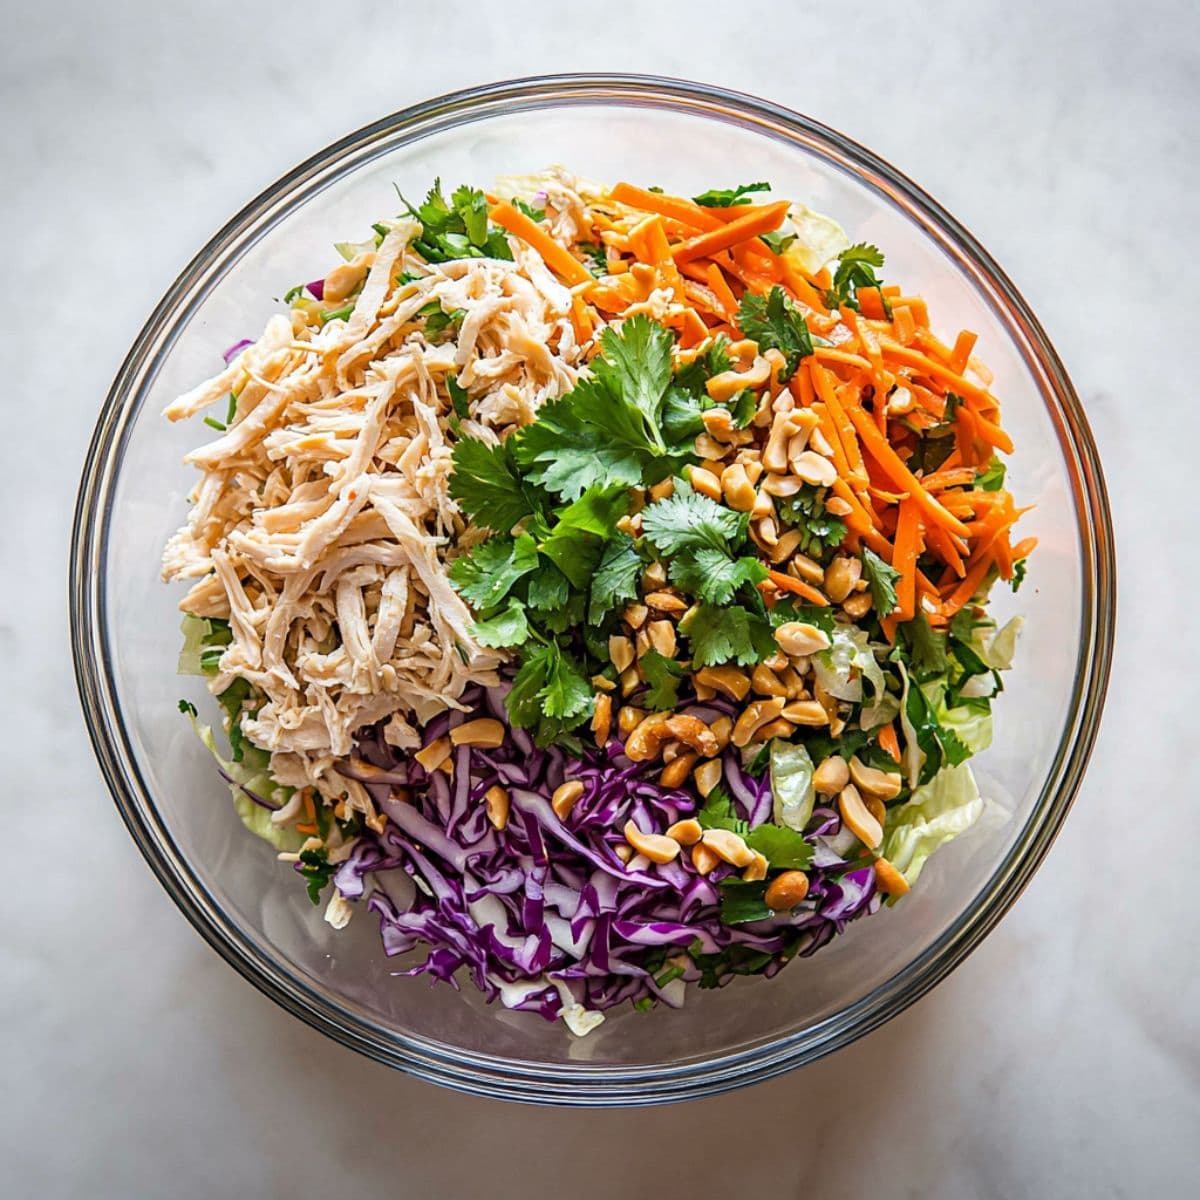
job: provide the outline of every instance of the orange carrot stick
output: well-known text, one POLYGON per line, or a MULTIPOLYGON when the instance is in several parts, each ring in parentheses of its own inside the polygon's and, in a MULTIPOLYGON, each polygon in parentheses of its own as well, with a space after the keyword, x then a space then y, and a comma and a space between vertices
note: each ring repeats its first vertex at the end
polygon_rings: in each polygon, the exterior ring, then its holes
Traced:
POLYGON ((542 258, 550 268, 571 285, 593 282, 593 278, 589 271, 563 247, 546 233, 538 224, 506 202, 500 202, 490 210, 489 216, 492 221, 531 246, 542 258))
POLYGON ((806 583, 782 572, 771 570, 769 574, 769 581, 782 590, 788 591, 800 596, 814 605, 822 607, 830 605, 828 599, 818 590, 806 583))
POLYGON ((916 563, 921 551, 921 521, 919 507, 913 497, 900 502, 892 566, 901 574, 896 583, 897 609, 899 621, 909 621, 915 616, 916 593, 916 563))
POLYGON ((860 435, 863 445, 888 477, 903 490, 910 492, 928 519, 961 536, 967 536, 967 528, 927 492, 916 477, 901 460, 865 410, 857 405, 851 408, 848 415, 860 435))
POLYGON ((877 731, 877 740, 880 747, 894 762, 899 763, 901 759, 898 741, 893 722, 889 722, 877 731))
POLYGON ((778 228, 785 218, 789 207, 787 201, 770 205, 754 206, 754 211, 732 221, 718 229, 700 234, 676 246, 673 252, 676 263, 680 263, 711 256, 747 240, 778 228))
POLYGON ((715 230, 722 226, 722 222, 700 206, 684 198, 649 191, 621 181, 610 192, 611 198, 630 207, 656 213, 701 231, 715 230))
POLYGON ((739 306, 718 263, 711 261, 705 274, 707 284, 724 310, 726 315, 732 318, 737 314, 739 306))

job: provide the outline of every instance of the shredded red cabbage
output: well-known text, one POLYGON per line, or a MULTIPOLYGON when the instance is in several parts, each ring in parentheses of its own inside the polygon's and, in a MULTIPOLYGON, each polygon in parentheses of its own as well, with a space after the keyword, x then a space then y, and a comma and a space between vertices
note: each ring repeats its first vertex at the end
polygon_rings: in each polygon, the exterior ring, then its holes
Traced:
POLYGON ((247 347, 254 344, 252 340, 248 339, 241 339, 226 349, 223 353, 223 359, 227 365, 247 347))
MULTIPOLYGON (((410 756, 387 744, 380 726, 359 739, 357 754, 365 766, 354 772, 388 818, 383 834, 367 833, 333 875, 336 887, 347 900, 362 899, 378 916, 385 953, 396 955, 424 948, 426 959, 406 974, 427 974, 458 987, 455 976, 464 971, 489 998, 554 1019, 568 996, 591 1010, 604 1010, 627 1001, 681 1003, 685 982, 718 987, 740 973, 775 974, 792 956, 811 954, 852 920, 880 906, 871 869, 852 871, 824 842, 841 828, 836 811, 818 808, 806 836, 818 847, 807 899, 794 913, 738 926, 721 922, 719 883, 733 872, 727 865, 700 876, 686 853, 662 866, 635 857, 627 866, 616 853, 627 820, 657 832, 697 810, 696 796, 653 781, 662 764, 631 763, 617 738, 574 759, 556 747, 540 751, 517 729, 499 749, 456 748, 452 781, 441 770, 429 774, 410 756), (497 832, 487 818, 483 796, 496 783, 510 793, 510 814, 506 828, 497 832), (549 798, 568 775, 586 786, 565 822, 556 817, 549 798)), ((725 767, 730 789, 751 827, 770 818, 770 777, 758 781, 743 771, 735 755, 726 755, 725 767)), ((426 745, 473 715, 505 718, 502 688, 467 697, 471 711, 437 717, 423 732, 426 745)))

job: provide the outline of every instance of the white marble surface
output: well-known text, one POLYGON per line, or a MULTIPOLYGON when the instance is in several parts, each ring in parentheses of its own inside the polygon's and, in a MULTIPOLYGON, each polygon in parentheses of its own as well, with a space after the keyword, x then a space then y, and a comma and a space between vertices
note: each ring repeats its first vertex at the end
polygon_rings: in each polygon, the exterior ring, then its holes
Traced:
POLYGON ((695 1191, 838 1197, 1130 1197, 1195 1194, 1200 1121, 1194 897, 1195 589, 1196 380, 1199 10, 1185 0, 822 6, 748 3, 736 24, 721 18, 736 6, 694 0, 681 21, 674 5, 522 6, 375 3, 15 4, 0 5, 0 210, 6 239, 0 509, 2 699, 6 737, 4 917, 0 942, 0 1152, 7 1195, 62 1197, 367 1194, 443 1198, 520 1196, 558 1180, 576 1196, 657 1197, 695 1191), (1104 731, 1076 809, 1039 876, 986 944, 935 992, 885 1028, 812 1068, 727 1098, 649 1112, 593 1114, 539 1111, 462 1098, 407 1079, 345 1051, 275 1009, 201 943, 151 877, 116 818, 84 739, 68 663, 64 575, 76 474, 98 405, 127 346, 177 269, 230 213, 296 161, 377 115, 456 86, 544 70, 616 68, 691 76, 770 95, 868 143, 929 188, 995 252, 1045 321, 1086 402, 1113 490, 1122 575, 1119 647, 1104 731), (68 337, 44 319, 63 304, 75 315, 68 337))

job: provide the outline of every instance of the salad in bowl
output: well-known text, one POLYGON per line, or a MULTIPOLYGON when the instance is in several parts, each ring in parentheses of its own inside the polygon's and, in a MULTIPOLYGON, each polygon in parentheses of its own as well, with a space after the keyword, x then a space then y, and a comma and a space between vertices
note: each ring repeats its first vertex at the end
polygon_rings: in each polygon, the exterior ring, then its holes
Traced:
POLYGON ((179 704, 215 758, 244 825, 267 842, 333 927, 376 920, 386 955, 406 955, 403 974, 426 974, 587 1033, 615 1006, 679 1007, 691 989, 774 973, 884 907, 902 902, 936 848, 970 829, 985 807, 968 760, 991 742, 992 705, 1013 658, 1020 618, 999 628, 987 611, 993 585, 1020 586, 1035 539, 1012 533, 1024 511, 1005 487, 1004 456, 1014 451, 971 331, 941 336, 925 302, 888 276, 882 250, 850 239, 835 221, 757 182, 685 197, 629 182, 596 184, 560 169, 430 192, 340 251, 337 266, 291 290, 258 339, 229 347, 224 368, 167 407, 171 421, 200 418, 211 434, 186 459, 199 472, 186 521, 164 549, 163 578, 184 585, 182 671, 205 676, 213 705, 179 704))

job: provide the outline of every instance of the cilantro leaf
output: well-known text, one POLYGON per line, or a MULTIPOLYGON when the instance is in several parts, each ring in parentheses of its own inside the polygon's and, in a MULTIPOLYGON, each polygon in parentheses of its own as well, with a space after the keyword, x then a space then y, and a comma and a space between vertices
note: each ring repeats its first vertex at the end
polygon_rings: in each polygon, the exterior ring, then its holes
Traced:
POLYGON ((636 599, 638 592, 638 582, 643 566, 634 541, 628 534, 618 533, 607 545, 591 581, 588 620, 590 624, 598 624, 607 612, 625 602, 636 599))
POLYGON ((689 639, 694 668, 734 661, 742 665, 753 665, 777 650, 769 621, 743 607, 724 608, 702 603, 686 614, 678 628, 689 639))
POLYGON ((867 547, 863 547, 861 557, 863 574, 867 581, 876 613, 882 617, 892 612, 897 607, 897 597, 894 583, 900 577, 900 573, 867 547))
POLYGON ((328 884, 336 867, 328 862, 326 851, 322 849, 311 849, 300 852, 298 870, 306 881, 308 895, 313 905, 319 905, 322 891, 328 884))
POLYGON ((793 233, 786 234, 776 231, 760 235, 762 241, 777 255, 782 255, 797 239, 797 235, 793 233))
POLYGON ((546 216, 546 212, 544 208, 536 208, 532 206, 525 201, 518 197, 513 200, 514 207, 535 222, 539 222, 544 220, 546 216))
POLYGON ((900 626, 899 631, 904 647, 908 652, 913 673, 919 678, 924 679, 945 673, 949 665, 947 653, 947 635, 943 632, 934 631, 924 613, 918 609, 913 619, 900 626))
POLYGON ((466 419, 469 415, 469 409, 468 392, 458 384, 457 376, 449 373, 446 377, 447 390, 450 396, 454 414, 461 419, 466 419))
POLYGON ((178 709, 182 714, 193 717, 198 717, 198 711, 193 703, 185 699, 178 700, 178 709))
POLYGON ((673 337, 671 331, 639 314, 625 322, 619 334, 611 327, 606 328, 601 338, 601 353, 591 364, 595 380, 603 385, 605 408, 608 418, 603 424, 632 445, 643 445, 663 451, 658 422, 666 390, 671 381, 673 337))
POLYGON ((585 263, 594 276, 598 277, 606 275, 609 271, 606 247, 600 242, 585 242, 576 243, 576 249, 584 255, 585 263))
POLYGON ((1013 566, 1013 573, 1010 582, 1011 590, 1015 593, 1019 590, 1026 577, 1028 564, 1026 559, 1020 559, 1015 562, 1013 566))
MULTIPOLYGON (((608 327, 601 338, 601 352, 591 363, 592 376, 579 382, 572 392, 540 409, 537 420, 515 435, 515 457, 530 479, 559 495, 572 499, 593 485, 638 485, 644 481, 653 460, 671 455, 661 428, 662 411, 671 381, 671 332, 641 315, 625 322, 620 332, 608 327)), ((672 464, 668 461, 659 478, 666 474, 672 464)))
POLYGON ((848 247, 839 257, 839 263, 834 272, 832 283, 825 296, 827 306, 832 309, 845 305, 857 310, 858 304, 856 293, 859 288, 881 286, 881 282, 875 274, 875 268, 883 268, 884 256, 876 247, 863 243, 848 247))
POLYGON ((577 402, 576 392, 542 406, 536 421, 517 432, 510 440, 515 443, 515 455, 529 479, 564 499, 572 499, 582 494, 588 487, 621 484, 631 487, 641 483, 641 458, 634 448, 616 442, 601 428, 591 422, 584 407, 577 402))
POLYGON ((831 550, 841 545, 846 536, 847 527, 844 521, 829 514, 826 509, 822 491, 810 485, 804 485, 794 496, 776 499, 776 510, 778 518, 786 528, 799 530, 802 536, 798 548, 810 557, 821 559, 831 550))
POLYGON ((579 724, 589 709, 592 701, 591 687, 578 662, 554 643, 537 646, 524 657, 505 703, 513 726, 533 730, 539 744, 546 745, 565 730, 579 724))
POLYGON ((680 588, 706 602, 714 604, 725 604, 743 584, 756 584, 768 578, 768 570, 764 564, 752 557, 730 558, 723 550, 705 547, 688 556, 673 558, 670 567, 671 578, 680 588))
POLYGON ((669 390, 664 402, 661 423, 664 435, 670 445, 690 450, 690 443, 706 429, 701 415, 713 405, 702 392, 698 394, 673 385, 669 390))
POLYGON ((747 290, 742 297, 738 315, 738 324, 746 337, 755 341, 760 349, 775 348, 785 355, 784 379, 788 379, 794 374, 803 358, 814 353, 811 336, 804 318, 782 289, 776 284, 765 299, 747 290))
POLYGON ((748 823, 738 815, 731 796, 723 786, 719 784, 710 791, 703 806, 696 814, 696 818, 701 826, 706 829, 726 829, 744 836, 748 831, 748 823))
POLYGON ((760 181, 727 189, 711 189, 693 197, 694 203, 706 207, 730 207, 746 203, 748 197, 754 193, 769 192, 771 188, 770 182, 760 181))
POLYGON ((598 535, 559 521, 544 539, 538 543, 538 547, 570 582, 571 586, 582 591, 586 588, 597 567, 604 549, 604 539, 598 535))
POLYGON ((562 609, 567 603, 571 588, 569 580, 552 562, 541 563, 537 572, 528 577, 526 603, 528 607, 536 612, 549 612, 562 609))
POLYGON ((765 895, 768 884, 766 880, 749 882, 736 878, 728 878, 720 882, 719 889, 721 894, 720 909, 720 919, 724 924, 732 925, 768 919, 776 915, 766 904, 765 895))
POLYGON ((926 783, 934 777, 944 764, 958 765, 970 757, 971 752, 954 731, 943 727, 939 721, 933 706, 918 686, 913 684, 908 690, 905 713, 915 732, 917 742, 926 757, 920 776, 920 783, 926 783))
POLYGON ((516 468, 508 442, 491 447, 476 439, 467 438, 456 442, 452 453, 453 471, 449 485, 450 495, 466 513, 479 523, 499 533, 506 532, 537 510, 516 468))
POLYGON ((628 491, 624 486, 589 487, 576 501, 557 512, 557 520, 560 525, 606 537, 613 533, 617 521, 628 512, 630 501, 628 491))
POLYGON ((745 841, 750 848, 764 855, 772 869, 805 869, 811 864, 813 848, 799 832, 767 821, 750 830, 745 836, 745 841))
POLYGON ((421 235, 413 241, 413 248, 428 262, 440 262, 467 257, 491 257, 511 260, 511 251, 502 230, 488 230, 488 202, 482 192, 464 185, 455 189, 449 202, 442 193, 440 180, 435 180, 424 201, 415 207, 407 201, 403 201, 410 215, 422 224, 421 235))
POLYGON ((641 512, 643 536, 664 554, 673 555, 685 550, 695 550, 708 547, 724 552, 730 542, 739 542, 744 538, 748 520, 747 516, 728 508, 693 490, 687 482, 681 479, 676 481, 673 494, 650 505, 641 512))
POLYGON ((976 480, 976 485, 979 489, 990 492, 999 491, 1004 486, 1006 475, 1006 465, 994 455, 990 460, 987 470, 978 476, 976 480))
POLYGON ((519 646, 530 638, 530 628, 527 620, 524 606, 517 599, 510 599, 508 606, 491 618, 474 622, 470 631, 481 646, 496 648, 519 646))
POLYGON ((665 711, 674 709, 678 699, 678 686, 683 673, 683 667, 674 660, 666 657, 656 650, 650 649, 641 658, 639 662, 649 688, 644 697, 644 704, 650 711, 665 711))
POLYGON ((450 579, 463 598, 478 611, 487 611, 500 603, 518 580, 538 567, 537 546, 527 533, 514 538, 501 535, 493 536, 453 562, 449 571, 450 579))

